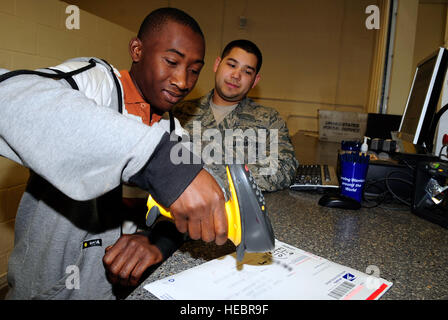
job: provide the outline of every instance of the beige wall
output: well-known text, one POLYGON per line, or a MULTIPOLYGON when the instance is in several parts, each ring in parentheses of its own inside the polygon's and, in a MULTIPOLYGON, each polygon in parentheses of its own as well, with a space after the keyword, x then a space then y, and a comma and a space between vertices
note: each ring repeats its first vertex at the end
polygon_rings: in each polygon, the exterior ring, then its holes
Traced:
MULTIPOLYGON (((139 12, 138 22, 150 11, 157 7, 166 6, 178 7, 186 11, 198 20, 205 34, 207 43, 206 64, 195 90, 191 93, 190 98, 201 96, 213 86, 212 64, 214 60, 228 41, 237 38, 247 38, 255 41, 262 49, 265 59, 262 71, 262 82, 249 94, 261 102, 277 109, 287 121, 292 136, 298 130, 317 131, 317 109, 330 109, 356 111, 367 111, 367 104, 375 105, 374 101, 368 101, 375 43, 379 39, 377 30, 368 30, 364 27, 367 16, 364 9, 371 4, 381 5, 382 1, 377 0, 179 0, 153 0, 147 2, 147 10, 139 12), (247 17, 247 28, 241 29, 238 22, 240 16, 247 17)), ((402 115, 417 60, 448 40, 445 35, 447 8, 443 0, 399 0, 391 77, 387 103, 387 113, 402 115)), ((94 11, 105 11, 112 19, 124 21, 122 16, 129 18, 131 9, 120 16, 116 14, 124 10, 121 0, 67 0, 85 6, 94 11), (122 10, 108 9, 113 6, 122 10), (105 2, 113 4, 106 6, 105 2)), ((134 0, 136 4, 141 6, 145 0, 134 0)), ((138 28, 136 23, 132 23, 134 29, 138 28)), ((380 11, 382 18, 387 14, 380 11)))
POLYGON ((418 9, 418 14, 414 49, 413 70, 417 66, 418 62, 425 58, 429 55, 436 51, 438 47, 444 46, 444 39, 446 23, 446 4, 438 3, 420 3, 418 9))
POLYGON ((388 105, 387 113, 401 115, 404 110, 417 63, 433 52, 439 47, 444 45, 445 33, 447 26, 446 13, 447 15, 447 4, 428 1, 408 0, 399 0, 395 45, 388 105))
POLYGON ((445 13, 446 12, 445 18, 446 24, 445 28, 444 45, 447 49, 448 47, 448 4, 446 7, 445 13))
MULTIPOLYGON (((81 30, 69 30, 65 28, 65 20, 68 15, 64 13, 67 4, 56 0, 0 0, 0 68, 15 69, 29 68, 34 69, 58 64, 68 58, 79 56, 98 56, 104 58, 114 64, 118 68, 128 68, 130 61, 127 51, 127 43, 134 33, 86 12, 81 11, 81 30)), ((7 260, 13 246, 15 213, 28 176, 28 170, 0 156, 0 287, 6 282, 7 260)))
MULTIPOLYGON (((160 0, 148 1, 146 9, 133 12, 137 19, 132 20, 132 9, 127 10, 119 17, 118 13, 125 10, 120 0, 65 0, 79 5, 93 12, 106 15, 112 19, 126 24, 124 16, 132 21, 132 28, 139 29, 134 20, 141 21, 146 14, 158 6, 171 6, 185 10, 197 20, 205 33, 207 48, 205 60, 206 64, 196 87, 188 98, 193 98, 203 95, 213 87, 214 79, 212 68, 215 59, 229 41, 239 38, 246 38, 254 41, 261 49, 265 58, 261 72, 262 79, 258 86, 248 94, 264 104, 277 109, 287 122, 292 135, 301 130, 318 131, 318 109, 357 111, 367 111, 370 81, 375 44, 379 31, 366 29, 365 23, 368 16, 365 12, 367 6, 380 4, 380 0, 196 0, 160 0), (239 20, 240 16, 247 18, 247 26, 240 29, 239 20)), ((135 0, 135 4, 144 7, 141 0, 135 0)))
POLYGON ((68 16, 65 12, 66 3, 55 0, 0 0, 0 67, 12 69, 25 68, 33 69, 55 65, 69 58, 80 56, 98 56, 114 63, 117 68, 128 68, 130 60, 127 50, 127 44, 134 33, 87 12, 81 11, 81 28, 77 30, 68 30, 65 26, 65 21, 68 16))
POLYGON ((365 23, 367 16, 365 12, 366 6, 378 3, 372 0, 325 0, 307 1, 285 0, 274 1, 270 0, 199 0, 195 1, 173 0, 168 4, 185 10, 197 19, 205 33, 207 44, 206 64, 196 88, 190 95, 191 98, 202 95, 210 90, 215 82, 212 67, 214 60, 229 41, 239 38, 246 38, 255 42, 262 51, 264 60, 261 72, 262 79, 257 87, 248 94, 263 104, 276 108, 287 122, 292 136, 299 130, 318 131, 318 109, 357 111, 365 111, 367 107, 368 92, 376 30, 367 30, 365 23), (247 17, 247 26, 243 29, 239 27, 239 16, 247 17))
POLYGON ((410 86, 412 75, 413 77, 413 66, 415 39, 418 14, 418 0, 399 0, 398 5, 398 12, 396 20, 396 30, 391 75, 389 97, 387 104, 387 114, 402 114, 403 112, 410 86))

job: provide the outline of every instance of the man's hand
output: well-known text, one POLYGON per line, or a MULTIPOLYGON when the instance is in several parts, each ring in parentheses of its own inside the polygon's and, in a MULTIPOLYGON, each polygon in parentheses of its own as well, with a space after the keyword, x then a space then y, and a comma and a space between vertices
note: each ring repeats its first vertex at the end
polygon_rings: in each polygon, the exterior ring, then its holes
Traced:
POLYGON ((106 248, 106 252, 103 258, 103 262, 106 268, 109 280, 114 284, 118 283, 124 286, 134 286, 138 285, 141 276, 147 268, 162 261, 163 257, 162 254, 158 248, 150 243, 147 236, 139 234, 122 235, 115 244, 106 248))
POLYGON ((169 208, 178 231, 182 233, 188 232, 189 236, 194 240, 201 239, 206 242, 210 242, 214 240, 217 245, 221 245, 226 242, 228 229, 227 218, 225 211, 225 200, 223 192, 215 180, 207 171, 202 169, 196 177, 180 196, 169 208))

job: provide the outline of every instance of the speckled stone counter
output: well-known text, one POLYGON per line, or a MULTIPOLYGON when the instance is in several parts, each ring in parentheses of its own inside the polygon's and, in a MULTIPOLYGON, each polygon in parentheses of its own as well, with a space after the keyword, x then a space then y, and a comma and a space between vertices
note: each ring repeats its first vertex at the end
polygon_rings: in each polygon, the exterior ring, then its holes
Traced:
MULTIPOLYGON (((278 192, 265 194, 268 211, 277 239, 298 248, 351 268, 364 272, 368 266, 376 266, 380 272, 379 276, 394 283, 392 287, 383 295, 382 300, 433 299, 448 299, 448 230, 414 215, 409 210, 383 207, 365 208, 356 211, 326 208, 318 205, 318 200, 322 195, 285 190, 278 192)), ((128 296, 128 300, 158 299, 143 288, 145 284, 180 272, 215 258, 234 252, 235 248, 230 241, 223 246, 218 246, 200 241, 193 241, 186 244, 157 269, 137 288, 128 296)))

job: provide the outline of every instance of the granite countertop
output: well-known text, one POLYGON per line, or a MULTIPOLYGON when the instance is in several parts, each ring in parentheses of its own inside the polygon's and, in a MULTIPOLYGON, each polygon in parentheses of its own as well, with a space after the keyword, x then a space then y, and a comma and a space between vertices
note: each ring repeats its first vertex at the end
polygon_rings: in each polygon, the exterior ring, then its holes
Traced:
MULTIPOLYGON (((370 274, 366 269, 370 266, 376 266, 380 277, 393 282, 393 286, 382 296, 381 300, 432 299, 448 299, 448 230, 414 215, 407 209, 398 205, 386 205, 373 208, 364 208, 354 211, 321 207, 317 204, 320 194, 284 190, 279 192, 265 194, 266 204, 275 233, 276 239, 334 262, 370 274)), ((179 250, 163 263, 138 287, 128 296, 128 300, 158 299, 142 287, 146 284, 158 280, 235 251, 234 245, 229 241, 224 246, 217 246, 212 243, 207 244, 201 241, 192 241, 183 245, 179 250)))

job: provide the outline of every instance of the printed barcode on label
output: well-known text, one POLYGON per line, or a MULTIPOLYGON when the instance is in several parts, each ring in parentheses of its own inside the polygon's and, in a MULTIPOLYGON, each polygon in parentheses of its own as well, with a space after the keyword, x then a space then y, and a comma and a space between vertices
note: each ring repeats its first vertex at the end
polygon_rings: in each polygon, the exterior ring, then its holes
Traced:
POLYGON ((352 289, 355 287, 355 284, 347 281, 345 281, 332 290, 328 295, 336 299, 340 299, 352 289))

